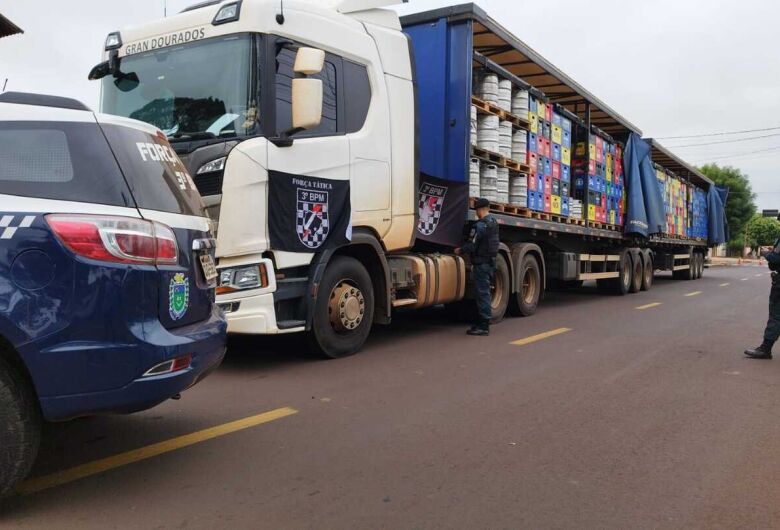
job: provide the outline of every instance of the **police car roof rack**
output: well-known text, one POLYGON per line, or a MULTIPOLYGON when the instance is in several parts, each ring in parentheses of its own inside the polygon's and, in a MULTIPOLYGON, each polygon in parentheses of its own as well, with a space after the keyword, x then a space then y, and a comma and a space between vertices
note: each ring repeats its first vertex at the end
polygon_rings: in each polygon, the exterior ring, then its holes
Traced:
POLYGON ((52 107, 59 108, 86 111, 91 111, 91 109, 81 102, 75 99, 57 96, 19 92, 5 92, 0 95, 0 103, 8 103, 28 105, 52 107))

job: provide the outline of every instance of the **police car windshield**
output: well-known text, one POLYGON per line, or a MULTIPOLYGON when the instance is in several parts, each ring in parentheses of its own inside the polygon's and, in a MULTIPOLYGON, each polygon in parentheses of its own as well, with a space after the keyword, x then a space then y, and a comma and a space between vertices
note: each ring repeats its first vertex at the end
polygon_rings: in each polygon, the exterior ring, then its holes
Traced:
POLYGON ((149 123, 161 129, 171 141, 243 136, 257 133, 259 125, 256 97, 252 90, 252 73, 253 54, 252 37, 246 34, 209 39, 127 56, 121 59, 121 73, 120 77, 108 76, 103 79, 101 109, 105 113, 128 117, 149 123))

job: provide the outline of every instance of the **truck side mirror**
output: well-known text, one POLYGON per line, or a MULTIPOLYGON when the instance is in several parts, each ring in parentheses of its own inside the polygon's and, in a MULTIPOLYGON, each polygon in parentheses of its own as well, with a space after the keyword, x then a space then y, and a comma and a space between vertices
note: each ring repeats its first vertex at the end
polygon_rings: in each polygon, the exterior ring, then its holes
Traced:
POLYGON ((307 47, 302 47, 297 50, 293 71, 298 74, 311 75, 320 73, 324 67, 325 52, 319 49, 307 47))
POLYGON ((323 102, 323 88, 322 81, 318 79, 303 79, 292 79, 292 123, 293 129, 300 130, 310 129, 318 126, 321 121, 323 102))

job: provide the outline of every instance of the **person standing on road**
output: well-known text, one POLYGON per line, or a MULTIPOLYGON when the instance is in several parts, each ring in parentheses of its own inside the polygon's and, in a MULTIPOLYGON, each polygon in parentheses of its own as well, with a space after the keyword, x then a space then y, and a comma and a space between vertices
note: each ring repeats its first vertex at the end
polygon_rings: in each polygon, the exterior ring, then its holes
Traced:
POLYGON ((772 359, 772 348, 774 344, 780 336, 780 239, 778 239, 772 249, 763 255, 766 260, 771 271, 771 280, 772 282, 769 299, 769 318, 765 329, 763 342, 756 349, 749 349, 744 352, 748 357, 759 359, 772 359))
POLYGON ((489 335, 489 327, 492 314, 490 285, 496 270, 496 261, 499 245, 499 229, 497 220, 490 213, 489 209, 490 203, 486 198, 479 198, 476 202, 475 207, 478 220, 472 227, 467 241, 462 247, 455 249, 456 254, 467 254, 471 255, 472 277, 476 290, 477 322, 466 332, 470 335, 483 336, 489 335))

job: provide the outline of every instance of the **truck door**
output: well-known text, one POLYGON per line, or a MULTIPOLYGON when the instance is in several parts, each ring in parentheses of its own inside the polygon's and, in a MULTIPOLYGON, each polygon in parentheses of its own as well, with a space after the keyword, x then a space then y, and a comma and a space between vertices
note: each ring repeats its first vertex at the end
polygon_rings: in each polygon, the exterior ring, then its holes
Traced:
MULTIPOLYGON (((321 73, 308 77, 321 79, 323 84, 323 107, 321 124, 315 128, 299 132, 292 136, 294 143, 288 147, 278 147, 271 142, 268 146, 268 170, 293 174, 348 181, 350 177, 350 164, 349 143, 343 128, 343 109, 341 108, 338 76, 340 58, 328 54, 321 73)), ((294 76, 293 67, 296 55, 296 49, 285 47, 277 52, 275 64, 271 66, 276 68, 275 82, 276 132, 277 136, 292 127, 291 87, 294 76)), ((269 209, 273 209, 274 205, 269 205, 269 209)))

